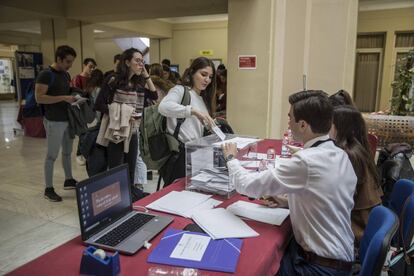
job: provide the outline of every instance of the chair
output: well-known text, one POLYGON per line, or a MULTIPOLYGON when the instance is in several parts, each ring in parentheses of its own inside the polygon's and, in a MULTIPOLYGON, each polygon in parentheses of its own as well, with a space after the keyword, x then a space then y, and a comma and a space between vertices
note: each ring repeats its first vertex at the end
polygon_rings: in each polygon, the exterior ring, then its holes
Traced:
POLYGON ((401 225, 398 237, 394 238, 393 245, 397 247, 404 247, 409 248, 409 247, 414 235, 414 181, 406 179, 400 179, 395 183, 390 197, 389 206, 398 216, 400 220, 401 225))
POLYGON ((368 141, 370 145, 370 149, 372 153, 372 156, 375 158, 377 148, 378 144, 378 137, 375 135, 368 133, 368 141))
POLYGON ((390 247, 390 243, 399 226, 398 218, 391 210, 383 206, 377 206, 371 211, 365 231, 361 241, 360 248, 361 269, 359 275, 362 276, 375 276, 380 275, 386 259, 386 257, 390 247))

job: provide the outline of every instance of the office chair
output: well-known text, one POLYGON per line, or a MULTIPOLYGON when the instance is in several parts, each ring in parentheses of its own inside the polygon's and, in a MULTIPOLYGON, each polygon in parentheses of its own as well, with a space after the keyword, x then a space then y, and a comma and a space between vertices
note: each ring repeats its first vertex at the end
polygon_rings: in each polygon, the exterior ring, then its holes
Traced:
POLYGON ((361 269, 359 275, 362 276, 380 276, 390 247, 390 243, 399 226, 398 217, 391 210, 383 206, 377 206, 371 211, 365 231, 360 244, 360 249, 361 269))
POLYGON ((391 194, 389 207, 398 215, 400 222, 399 231, 392 241, 392 245, 396 247, 399 253, 392 258, 390 262, 390 275, 414 275, 414 264, 414 257, 412 257, 414 253, 414 246, 410 246, 413 240, 414 232, 414 181, 406 179, 400 179, 395 184, 391 194))

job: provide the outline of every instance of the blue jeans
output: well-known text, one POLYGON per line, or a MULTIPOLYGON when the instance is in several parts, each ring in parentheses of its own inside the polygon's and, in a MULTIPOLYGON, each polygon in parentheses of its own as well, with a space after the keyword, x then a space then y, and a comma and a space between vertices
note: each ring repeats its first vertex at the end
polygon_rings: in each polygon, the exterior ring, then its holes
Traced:
POLYGON ((68 128, 69 126, 68 122, 50 121, 45 118, 44 121, 44 125, 47 137, 47 153, 44 167, 44 171, 46 188, 50 188, 53 187, 53 180, 54 164, 59 152, 61 146, 62 148, 62 163, 65 175, 65 179, 69 179, 73 178, 72 176, 71 157, 73 141, 70 137, 68 128))
POLYGON ((299 254, 299 246, 293 238, 289 244, 282 259, 279 270, 277 274, 279 276, 305 275, 312 275, 335 276, 348 276, 352 275, 352 271, 345 271, 337 270, 332 268, 306 262, 299 254))
POLYGON ((138 129, 137 137, 138 143, 137 156, 135 168, 134 184, 139 184, 146 185, 147 183, 147 169, 146 165, 143 160, 140 154, 139 145, 139 140, 140 134, 138 129))

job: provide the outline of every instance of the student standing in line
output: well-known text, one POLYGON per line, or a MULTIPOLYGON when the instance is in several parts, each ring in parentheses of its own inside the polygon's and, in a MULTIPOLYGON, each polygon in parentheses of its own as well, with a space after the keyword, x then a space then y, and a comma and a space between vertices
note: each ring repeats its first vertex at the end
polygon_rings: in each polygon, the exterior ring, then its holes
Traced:
POLYGON ((110 76, 114 74, 116 71, 121 58, 121 54, 117 54, 113 57, 114 69, 108 71, 104 73, 104 79, 106 79, 110 76))
POLYGON ((63 200, 55 191, 53 185, 53 181, 54 163, 62 146, 62 163, 65 175, 64 189, 75 189, 77 181, 73 179, 72 174, 71 157, 73 141, 69 134, 68 111, 67 111, 69 104, 75 101, 74 97, 70 95, 70 77, 67 71, 70 69, 76 57, 76 53, 74 49, 66 45, 58 47, 55 53, 55 62, 47 69, 40 72, 36 79, 35 90, 36 101, 44 106, 45 115, 44 122, 47 138, 47 153, 44 167, 45 181, 46 186, 44 195, 49 201, 58 202, 63 200))
POLYGON ((360 112, 354 107, 350 105, 342 105, 334 108, 333 123, 330 132, 330 137, 335 140, 336 144, 346 152, 352 164, 358 179, 354 199, 355 204, 351 214, 352 229, 355 236, 356 246, 358 247, 368 220, 369 213, 373 208, 381 203, 381 196, 383 195, 376 166, 374 162, 374 157, 370 149, 365 122, 360 112))
POLYGON ((184 144, 189 141, 202 137, 204 132, 204 127, 211 127, 214 123, 211 116, 215 112, 216 106, 216 97, 215 93, 216 87, 216 74, 214 64, 208 58, 200 57, 193 61, 183 78, 183 85, 177 85, 168 92, 159 105, 159 112, 163 115, 167 117, 167 128, 170 134, 174 134, 178 118, 185 118, 185 120, 181 125, 178 135, 178 139, 180 143, 180 152, 172 156, 160 170, 160 174, 164 181, 164 185, 170 185, 174 180, 185 176, 185 151, 184 144), (181 104, 184 93, 184 86, 188 87, 191 98, 190 105, 186 106, 181 104))
POLYGON ((71 86, 73 87, 80 88, 83 92, 86 88, 87 83, 94 69, 96 68, 97 64, 95 60, 91 58, 85 58, 83 62, 83 69, 81 73, 77 75, 72 79, 71 86))
MULTIPOLYGON (((157 93, 155 88, 147 71, 145 70, 143 56, 141 52, 133 47, 124 51, 115 74, 108 80, 103 85, 96 101, 95 108, 96 110, 108 115, 109 111, 108 105, 113 103, 126 104, 133 107, 134 111, 131 120, 133 121, 129 140, 127 140, 117 143, 111 141, 107 143, 108 163, 109 168, 115 167, 124 163, 128 164, 133 197, 134 201, 142 196, 142 191, 134 186, 136 166, 140 169, 137 170, 140 185, 145 181, 147 173, 145 164, 139 154, 138 142, 140 118, 138 114, 142 114, 144 106, 144 99, 146 95, 154 100, 157 100, 157 93), (146 90, 145 86, 149 87, 146 90), (137 161, 140 162, 137 166, 137 161)), ((105 125, 102 122, 100 132, 106 133, 105 125)), ((110 121, 115 118, 108 116, 110 121)), ((105 144, 102 140, 100 144, 105 144)))
POLYGON ((294 237, 290 243, 284 255, 277 275, 351 275, 354 258, 354 237, 351 227, 351 211, 354 205, 353 197, 357 181, 354 170, 346 152, 335 145, 328 135, 332 122, 333 109, 326 94, 321 91, 301 91, 290 96, 289 126, 291 130, 295 141, 304 142, 304 149, 297 152, 288 160, 276 168, 253 174, 244 169, 235 157, 237 153, 236 144, 225 144, 222 149, 226 159, 230 177, 234 180, 236 190, 240 193, 252 197, 273 196, 281 194, 287 194, 294 237))
MULTIPOLYGON (((91 58, 85 58, 83 62, 83 68, 82 72, 74 77, 71 82, 71 86, 74 87, 78 88, 84 92, 87 92, 85 91, 87 84, 88 80, 89 80, 94 69, 96 68, 97 64, 95 60, 91 58)), ((79 143, 78 143, 76 155, 76 161, 78 165, 83 166, 85 165, 86 161, 82 154, 81 155, 80 148, 79 143)))

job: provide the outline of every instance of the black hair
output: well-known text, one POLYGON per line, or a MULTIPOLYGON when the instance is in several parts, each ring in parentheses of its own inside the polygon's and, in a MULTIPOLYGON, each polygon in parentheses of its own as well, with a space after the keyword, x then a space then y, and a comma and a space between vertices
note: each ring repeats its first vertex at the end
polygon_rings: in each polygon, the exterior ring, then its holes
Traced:
POLYGON ((94 66, 98 66, 97 65, 96 61, 92 58, 85 58, 83 61, 83 65, 87 65, 90 61, 94 66))
POLYGON ((121 59, 121 54, 116 54, 113 58, 113 63, 117 62, 115 61, 120 61, 121 59))
POLYGON ((170 67, 167 65, 163 64, 162 67, 164 72, 171 72, 170 67))
POLYGON ((326 93, 321 90, 309 90, 305 91, 301 91, 293 94, 289 96, 289 103, 291 104, 295 121, 304 120, 310 125, 312 132, 317 133, 324 134, 328 133, 331 127, 332 121, 333 112, 333 108, 330 102, 326 93))
POLYGON ((213 63, 210 59, 203 57, 197 57, 192 63, 188 69, 184 73, 182 79, 182 84, 188 86, 192 88, 194 86, 193 79, 193 75, 199 70, 208 67, 212 67, 213 77, 210 83, 203 92, 201 90, 201 95, 206 105, 210 115, 214 114, 216 110, 216 72, 215 67, 213 63))
POLYGON ((350 105, 355 106, 355 105, 350 95, 347 91, 341 89, 337 92, 329 97, 329 99, 331 103, 335 108, 335 106, 346 105, 350 105))
POLYGON ((344 105, 340 106, 335 106, 333 114, 333 123, 336 129, 336 134, 335 143, 347 153, 358 179, 357 186, 357 191, 360 191, 360 185, 364 185, 371 181, 378 186, 380 182, 373 155, 368 140, 368 135, 366 125, 363 117, 360 111, 356 107, 349 105, 344 105))
POLYGON ((127 84, 131 81, 133 87, 142 82, 142 78, 136 75, 135 75, 130 79, 132 80, 129 79, 130 68, 127 66, 126 61, 131 61, 135 53, 139 53, 143 57, 142 52, 135 48, 129 48, 122 53, 121 58, 116 71, 114 84, 119 87, 125 87, 129 85, 127 84))
POLYGON ((225 70, 226 68, 224 64, 220 64, 219 66, 218 64, 217 70, 225 70))
POLYGON ((66 58, 66 57, 70 55, 74 57, 76 57, 76 51, 71 47, 67 45, 62 45, 58 47, 55 52, 55 61, 56 63, 58 58, 60 58, 62 60, 66 58))
POLYGON ((169 68, 171 65, 171 61, 168 59, 163 59, 161 63, 161 64, 165 65, 164 64, 168 66, 169 68))
POLYGON ((90 92, 97 87, 101 87, 101 86, 103 83, 104 79, 104 75, 102 71, 98 69, 94 69, 96 70, 93 70, 90 77, 87 81, 85 90, 88 92, 90 92))

